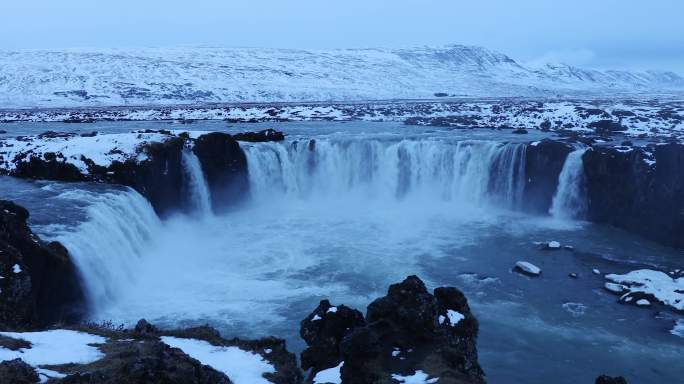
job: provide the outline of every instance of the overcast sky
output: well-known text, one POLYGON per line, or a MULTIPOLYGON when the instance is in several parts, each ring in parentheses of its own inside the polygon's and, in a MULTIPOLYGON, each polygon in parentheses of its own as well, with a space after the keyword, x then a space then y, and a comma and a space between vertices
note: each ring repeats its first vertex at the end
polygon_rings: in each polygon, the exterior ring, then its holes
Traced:
POLYGON ((598 68, 639 68, 672 69, 684 74, 684 0, 435 0, 114 0, 0 0, 0 49, 88 47, 135 47, 193 45, 304 48, 383 47, 409 47, 419 45, 440 45, 456 43, 481 46, 500 51, 522 62, 553 61, 598 68))

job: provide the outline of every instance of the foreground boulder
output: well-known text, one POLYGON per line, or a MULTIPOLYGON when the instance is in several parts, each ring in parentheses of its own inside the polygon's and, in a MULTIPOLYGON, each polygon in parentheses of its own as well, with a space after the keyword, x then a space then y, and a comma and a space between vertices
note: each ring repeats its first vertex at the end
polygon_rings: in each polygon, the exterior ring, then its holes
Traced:
POLYGON ((15 329, 29 329, 59 322, 70 322, 79 318, 84 309, 84 297, 75 268, 66 249, 58 242, 45 243, 34 234, 27 225, 29 214, 27 210, 9 201, 0 200, 0 329, 6 330, 15 329))
POLYGON ((423 282, 416 276, 410 276, 401 283, 390 286, 387 296, 378 299, 370 304, 364 322, 358 312, 341 306, 335 307, 324 301, 316 310, 302 322, 302 332, 309 347, 302 354, 302 361, 308 361, 307 367, 313 368, 308 381, 323 382, 336 375, 344 383, 387 383, 421 379, 442 383, 484 383, 484 374, 478 363, 476 345, 478 324, 470 310, 465 296, 458 289, 450 287, 438 288, 430 295, 423 282), (333 358, 333 350, 338 350, 339 354, 333 358), (317 351, 326 351, 318 356, 317 351), (312 359, 313 355, 321 359, 312 359))

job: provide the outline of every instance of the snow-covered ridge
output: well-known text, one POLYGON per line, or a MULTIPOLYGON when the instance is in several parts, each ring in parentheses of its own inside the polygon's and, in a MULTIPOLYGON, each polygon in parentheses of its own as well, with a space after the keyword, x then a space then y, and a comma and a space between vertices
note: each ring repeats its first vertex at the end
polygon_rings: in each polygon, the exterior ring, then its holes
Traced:
POLYGON ((220 102, 250 102, 409 99, 433 98, 439 94, 463 97, 644 94, 681 94, 684 90, 684 79, 675 73, 652 71, 641 72, 588 70, 565 65, 547 65, 536 68, 526 67, 503 54, 478 47, 455 45, 438 48, 303 50, 244 48, 86 49, 54 51, 0 51, 0 108, 192 104, 220 102))
POLYGON ((141 149, 145 144, 153 142, 164 142, 170 135, 154 132, 149 133, 138 132, 85 136, 59 134, 55 135, 28 137, 20 137, 0 140, 0 168, 8 173, 16 168, 16 160, 26 157, 36 157, 47 160, 51 156, 58 156, 68 163, 76 166, 81 173, 85 175, 89 174, 89 168, 86 162, 90 160, 96 165, 107 167, 114 161, 124 162, 129 159, 135 159, 140 162, 146 159, 146 155, 141 149))

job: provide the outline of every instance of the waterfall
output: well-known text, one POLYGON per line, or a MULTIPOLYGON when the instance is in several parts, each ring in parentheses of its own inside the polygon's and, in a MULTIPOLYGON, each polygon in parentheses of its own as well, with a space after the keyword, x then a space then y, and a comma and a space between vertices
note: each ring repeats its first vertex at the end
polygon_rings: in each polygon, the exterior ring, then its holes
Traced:
POLYGON ((187 149, 183 151, 182 158, 182 162, 185 174, 187 178, 188 196, 192 210, 199 213, 200 216, 205 217, 211 215, 211 203, 210 192, 202 170, 200 161, 194 153, 191 150, 187 149))
POLYGON ((583 218, 587 208, 585 185, 582 156, 586 151, 586 147, 572 151, 567 157, 559 177, 558 186, 552 201, 552 205, 549 212, 554 218, 563 219, 579 219, 583 218))
POLYGON ((260 143, 243 146, 247 157, 251 191, 255 199, 268 199, 281 195, 298 198, 319 197, 339 198, 354 195, 364 198, 397 199, 416 197, 424 199, 457 202, 470 206, 480 206, 484 204, 495 204, 508 208, 514 208, 521 202, 524 185, 525 145, 473 140, 453 141, 433 139, 391 141, 375 139, 326 139, 285 143, 260 143))
POLYGON ((152 207, 145 198, 132 189, 95 194, 85 192, 65 194, 64 198, 77 199, 90 205, 86 209, 87 219, 75 228, 58 234, 55 239, 63 244, 69 251, 79 271, 85 285, 88 299, 92 307, 103 306, 113 300, 120 284, 128 284, 136 273, 136 265, 144 253, 149 239, 153 233, 161 224, 152 207))

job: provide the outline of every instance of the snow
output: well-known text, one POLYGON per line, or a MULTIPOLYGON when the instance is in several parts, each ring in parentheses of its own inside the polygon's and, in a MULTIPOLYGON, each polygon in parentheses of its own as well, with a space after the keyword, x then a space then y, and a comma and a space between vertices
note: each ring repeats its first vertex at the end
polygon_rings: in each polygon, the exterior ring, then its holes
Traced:
POLYGON ((452 327, 455 327, 459 322, 465 318, 461 313, 450 309, 448 310, 447 311, 447 317, 440 315, 438 318, 439 324, 443 324, 448 317, 449 323, 452 327))
POLYGON ((0 332, 0 335, 25 340, 31 343, 31 348, 24 348, 14 351, 0 347, 0 361, 9 360, 20 358, 28 364, 35 367, 43 365, 57 365, 70 363, 87 364, 101 359, 104 355, 98 348, 90 345, 106 343, 106 339, 102 337, 80 332, 68 330, 49 330, 51 331, 18 333, 14 332, 0 332))
POLYGON ((650 301, 649 301, 645 299, 641 299, 636 302, 637 307, 638 306, 649 306, 651 305, 650 301))
POLYGON ((12 268, 13 273, 17 274, 22 272, 22 271, 21 267, 17 264, 14 264, 12 268))
POLYGON ((550 241, 549 243, 548 241, 547 247, 550 249, 560 249, 561 245, 559 242, 555 241, 550 241))
POLYGON ((674 326, 670 333, 676 336, 678 336, 684 338, 684 319, 681 319, 676 321, 674 326))
POLYGON ((327 313, 336 313, 337 311, 337 307, 330 307, 327 311, 327 313))
POLYGON ((439 379, 435 378, 429 379, 429 375, 421 370, 417 370, 413 375, 408 376, 404 376, 397 374, 392 374, 392 378, 400 383, 409 384, 430 384, 437 383, 439 379))
POLYGON ((158 133, 124 133, 98 135, 91 137, 72 136, 68 137, 40 137, 36 136, 23 138, 19 140, 13 138, 0 140, 0 161, 0 167, 12 172, 16 165, 13 160, 18 155, 27 153, 31 156, 43 157, 47 153, 61 154, 66 158, 66 162, 73 164, 84 174, 89 174, 85 162, 81 160, 81 156, 90 159, 97 165, 108 167, 114 161, 124 161, 131 158, 135 158, 140 161, 146 158, 138 149, 143 145, 150 142, 163 142, 170 136, 158 133))
POLYGON ((541 273, 541 269, 533 264, 526 261, 518 261, 515 265, 516 267, 525 272, 529 274, 535 275, 539 275, 541 273))
POLYGON ((607 281, 604 285, 605 289, 611 292, 618 294, 620 294, 626 290, 626 287, 620 284, 611 283, 607 281))
POLYGON ((202 340, 178 338, 167 336, 160 337, 163 342, 172 347, 181 349, 185 353, 204 364, 224 373, 229 377, 231 381, 237 384, 270 384, 263 376, 264 373, 272 373, 276 371, 273 366, 262 358, 259 354, 243 350, 237 347, 214 346, 207 342, 202 340))
POLYGON ((66 377, 66 375, 52 370, 41 368, 35 368, 36 372, 39 374, 40 382, 40 383, 44 383, 48 381, 49 379, 54 378, 62 378, 66 377))
POLYGON ((684 79, 671 72, 646 71, 640 72, 590 70, 562 65, 526 66, 501 53, 474 46, 451 45, 440 47, 423 47, 400 49, 350 49, 318 50, 254 48, 221 48, 199 47, 118 49, 72 49, 57 51, 26 50, 0 51, 0 108, 93 106, 246 102, 405 99, 434 98, 436 92, 468 97, 554 96, 662 94, 676 94, 684 89, 684 79))
POLYGON ((596 275, 600 275, 601 273, 599 269, 594 268, 593 270, 592 268, 592 273, 596 275))
POLYGON ((312 319, 312 321, 317 321, 322 319, 317 313, 312 319))
POLYGON ((313 384, 323 384, 327 383, 334 384, 342 384, 341 375, 341 369, 344 363, 345 362, 341 362, 338 366, 331 368, 323 370, 317 373, 313 379, 313 384))
POLYGON ((607 280, 626 286, 629 294, 639 293, 651 295, 660 302, 677 310, 684 311, 684 276, 676 279, 663 272, 654 270, 644 269, 633 271, 623 275, 611 274, 605 276, 607 280))

